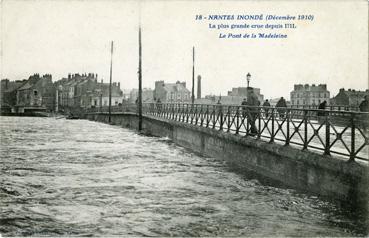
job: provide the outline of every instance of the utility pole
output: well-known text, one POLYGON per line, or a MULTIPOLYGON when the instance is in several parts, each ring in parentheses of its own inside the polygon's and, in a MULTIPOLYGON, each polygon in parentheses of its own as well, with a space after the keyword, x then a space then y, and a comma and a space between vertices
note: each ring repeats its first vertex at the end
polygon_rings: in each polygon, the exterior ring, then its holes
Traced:
POLYGON ((111 105, 112 83, 112 66, 113 50, 113 40, 111 43, 111 55, 110 70, 110 77, 109 92, 109 123, 111 123, 111 105))
POLYGON ((191 95, 192 104, 194 104, 194 87, 195 79, 194 81, 195 75, 195 65, 194 67, 195 61, 195 49, 193 46, 193 60, 192 75, 192 97, 191 95))
POLYGON ((142 51, 141 32, 141 26, 139 26, 139 62, 138 79, 139 83, 138 92, 138 109, 139 123, 138 128, 140 132, 142 129, 142 51))

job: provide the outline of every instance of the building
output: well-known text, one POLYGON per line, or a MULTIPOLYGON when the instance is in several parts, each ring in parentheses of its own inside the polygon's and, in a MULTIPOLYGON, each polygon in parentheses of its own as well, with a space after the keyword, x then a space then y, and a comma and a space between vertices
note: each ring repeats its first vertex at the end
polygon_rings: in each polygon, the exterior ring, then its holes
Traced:
MULTIPOLYGON (((96 89, 92 92, 91 93, 89 97, 91 103, 86 107, 100 107, 109 106, 109 83, 104 83, 102 82, 98 84, 96 89)), ((114 106, 118 106, 118 105, 123 103, 124 96, 122 91, 120 88, 120 83, 118 83, 114 82, 113 84, 112 82, 111 99, 111 105, 114 106)))
POLYGON ((17 89, 27 82, 27 80, 21 80, 11 81, 8 79, 3 79, 1 80, 0 93, 0 102, 1 112, 3 113, 7 113, 11 112, 12 108, 16 105, 17 101, 17 89))
POLYGON ((186 83, 177 81, 176 83, 164 83, 164 81, 156 81, 155 84, 155 88, 153 94, 155 102, 156 100, 160 99, 161 102, 190 102, 191 100, 191 95, 190 91, 186 88, 186 83))
POLYGON ((360 104, 364 99, 365 95, 369 96, 369 90, 363 91, 352 89, 345 90, 344 88, 341 88, 338 94, 330 100, 330 104, 332 105, 343 106, 359 106, 360 104))
MULTIPOLYGON (((228 91, 228 96, 223 98, 222 96, 222 101, 229 101, 233 103, 240 104, 244 98, 247 98, 247 87, 239 87, 235 88, 231 88, 233 89, 230 91, 228 91), (229 97, 229 99, 226 98, 229 97)), ((264 94, 263 96, 260 92, 260 88, 254 88, 253 86, 253 90, 258 99, 261 103, 264 101, 264 94)))
MULTIPOLYGON (((220 96, 212 95, 206 95, 205 98, 204 98, 200 100, 196 100, 195 102, 201 104, 214 104, 218 103, 218 100, 221 104, 230 105, 241 105, 243 99, 247 98, 247 87, 235 87, 237 88, 232 88, 232 90, 227 92, 227 96, 223 96, 219 95, 220 96)), ((260 92, 260 88, 254 88, 253 86, 253 90, 258 99, 261 105, 262 104, 264 100, 264 96, 260 92)))
POLYGON ((294 86, 294 90, 290 93, 291 101, 292 106, 305 105, 319 105, 321 102, 326 101, 329 105, 330 93, 327 89, 327 85, 325 84, 321 84, 317 85, 313 84, 311 86, 308 84, 303 85, 301 84, 295 84, 294 86))
MULTIPOLYGON (((142 102, 145 103, 153 102, 154 100, 154 90, 153 90, 150 88, 143 88, 142 91, 142 102)), ((129 98, 129 102, 131 103, 135 103, 138 97, 138 89, 133 89, 130 91, 129 98)))
POLYGON ((67 107, 88 107, 90 104, 90 102, 87 102, 86 95, 94 90, 97 86, 97 74, 90 73, 88 74, 81 74, 77 73, 75 74, 68 74, 68 78, 63 78, 55 83, 56 87, 58 90, 57 95, 58 93, 58 104, 60 108, 67 107))
POLYGON ((41 110, 54 111, 55 105, 55 87, 52 81, 52 77, 50 74, 46 74, 41 77, 37 74, 33 74, 35 75, 30 76, 28 80, 20 87, 16 91, 16 102, 17 112, 23 113, 28 110, 41 110))
MULTIPOLYGON (((58 108, 62 110, 66 108, 82 109, 85 108, 108 106, 109 104, 109 83, 104 83, 102 79, 101 82, 98 82, 98 75, 93 73, 83 74, 75 73, 77 74, 68 74, 68 78, 63 78, 55 83, 57 88, 58 102, 58 108)), ((113 82, 112 85, 112 106, 117 105, 123 102, 123 93, 120 89, 120 83, 113 82)))

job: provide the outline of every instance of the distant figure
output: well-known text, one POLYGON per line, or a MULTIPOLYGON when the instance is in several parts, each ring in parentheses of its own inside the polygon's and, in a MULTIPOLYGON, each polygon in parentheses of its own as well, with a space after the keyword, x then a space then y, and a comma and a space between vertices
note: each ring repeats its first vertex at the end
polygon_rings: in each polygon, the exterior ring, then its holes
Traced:
POLYGON ((277 111, 278 113, 280 118, 284 118, 285 117, 286 109, 282 109, 287 107, 287 105, 286 101, 282 96, 279 101, 278 101, 276 105, 277 111))
MULTIPOLYGON (((326 104, 328 103, 324 100, 323 102, 319 104, 318 109, 321 110, 325 110, 326 108, 326 104)), ((318 111, 317 115, 320 116, 324 116, 325 114, 325 112, 323 111, 318 111)))
POLYGON ((254 92, 253 88, 249 87, 248 89, 247 98, 247 105, 252 107, 248 108, 249 114, 248 122, 250 126, 250 134, 251 136, 255 136, 258 132, 255 123, 258 113, 259 109, 256 107, 260 106, 260 103, 257 97, 254 92))
MULTIPOLYGON (((221 99, 220 96, 216 104, 216 108, 218 115, 218 116, 222 117, 223 115, 222 108, 221 99)), ((215 113, 214 116, 216 116, 215 113)))
POLYGON ((268 117, 269 113, 267 112, 269 112, 269 108, 267 107, 270 107, 271 106, 268 100, 267 98, 263 104, 263 107, 266 107, 266 108, 264 108, 265 116, 266 117, 268 117))
POLYGON ((364 100, 360 103, 359 108, 361 112, 368 112, 369 110, 368 97, 366 94, 364 97, 364 100))
MULTIPOLYGON (((368 112, 369 110, 368 97, 366 94, 364 97, 364 100, 360 103, 359 108, 360 112, 368 112)), ((361 123, 365 132, 368 132, 368 115, 361 115, 360 117, 361 123)))
POLYGON ((243 118, 245 118, 247 114, 246 109, 247 109, 246 105, 247 107, 247 101, 245 97, 241 103, 242 109, 242 114, 243 118))
POLYGON ((160 98, 158 99, 156 105, 157 103, 157 112, 160 114, 161 113, 162 105, 160 98))

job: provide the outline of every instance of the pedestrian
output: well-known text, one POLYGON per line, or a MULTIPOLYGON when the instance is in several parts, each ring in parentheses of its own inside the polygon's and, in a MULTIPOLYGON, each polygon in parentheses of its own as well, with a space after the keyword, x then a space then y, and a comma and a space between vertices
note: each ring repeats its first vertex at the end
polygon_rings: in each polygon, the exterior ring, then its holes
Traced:
POLYGON ((279 115, 279 117, 283 119, 285 117, 286 109, 284 109, 288 106, 287 105, 286 101, 282 96, 277 103, 276 105, 277 111, 279 115))
POLYGON ((268 117, 269 113, 269 107, 271 106, 268 100, 267 98, 263 104, 265 115, 266 119, 268 117))
POLYGON ((243 118, 246 118, 247 112, 246 114, 247 105, 247 101, 245 97, 241 103, 242 109, 242 114, 243 118))
POLYGON ((247 106, 248 104, 249 108, 247 108, 248 112, 248 123, 250 127, 250 134, 251 136, 255 136, 258 132, 255 123, 259 110, 257 107, 260 105, 260 102, 255 94, 253 89, 252 87, 248 87, 247 100, 247 106))
POLYGON ((317 114, 319 116, 325 116, 325 112, 323 110, 327 109, 326 108, 326 104, 328 103, 324 100, 323 102, 319 104, 318 109, 319 110, 317 114))
MULTIPOLYGON (((366 94, 364 97, 364 100, 360 103, 359 108, 360 112, 368 112, 369 110, 368 96, 366 94)), ((362 126, 364 130, 364 132, 367 132, 368 124, 368 115, 367 115, 364 114, 359 116, 362 126)))
POLYGON ((162 105, 160 98, 157 100, 157 113, 161 114, 159 113, 161 113, 162 105))
POLYGON ((369 110, 368 97, 366 94, 364 97, 364 100, 360 103, 359 108, 361 112, 368 112, 369 110))

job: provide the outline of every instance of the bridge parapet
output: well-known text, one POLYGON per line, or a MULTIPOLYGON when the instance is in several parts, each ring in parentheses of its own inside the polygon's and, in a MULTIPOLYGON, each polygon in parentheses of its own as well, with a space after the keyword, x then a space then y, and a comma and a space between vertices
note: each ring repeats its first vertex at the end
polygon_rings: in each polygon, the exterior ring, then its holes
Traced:
MULTIPOLYGON (((365 112, 338 110, 325 110, 284 107, 282 108, 270 107, 242 106, 214 104, 210 105, 200 104, 166 103, 145 103, 143 106, 143 113, 152 116, 212 129, 246 137, 251 137, 256 139, 284 145, 288 145, 310 151, 346 158, 353 162, 356 159, 368 162, 369 132, 368 134, 369 113, 365 112)), ((123 112, 130 112, 137 113, 137 106, 134 104, 127 104, 127 105, 112 107, 112 113, 123 112)), ((98 109, 90 109, 88 113, 101 112, 107 112, 108 108, 102 108, 98 109)))

